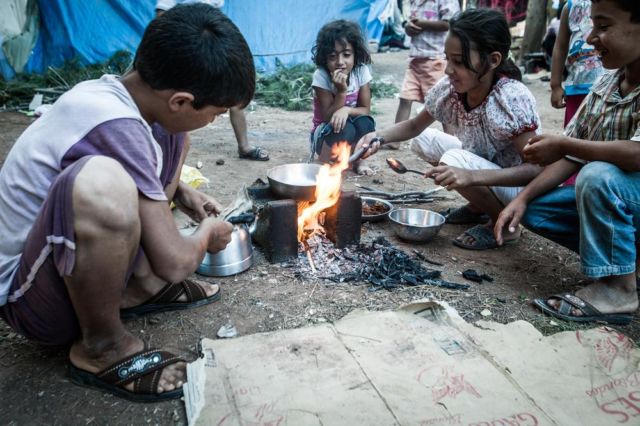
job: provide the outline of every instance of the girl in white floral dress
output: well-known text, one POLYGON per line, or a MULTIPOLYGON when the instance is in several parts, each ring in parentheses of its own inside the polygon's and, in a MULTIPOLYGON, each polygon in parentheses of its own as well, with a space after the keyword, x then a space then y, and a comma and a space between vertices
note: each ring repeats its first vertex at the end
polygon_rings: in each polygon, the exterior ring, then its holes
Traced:
MULTIPOLYGON (((455 239, 453 243, 463 248, 479 250, 497 247, 491 226, 505 205, 509 203, 527 183, 540 173, 541 167, 523 162, 521 153, 528 140, 536 134, 540 125, 533 94, 520 82, 521 72, 509 57, 511 38, 508 25, 502 13, 488 9, 472 9, 459 14, 450 20, 450 28, 445 44, 445 52, 448 62, 445 76, 427 93, 424 109, 414 118, 397 124, 390 128, 366 135, 360 142, 360 146, 371 145, 366 157, 377 151, 380 143, 412 139, 411 148, 419 156, 434 165, 425 175, 449 190, 457 190, 468 202, 465 206, 448 210, 447 223, 479 223, 455 239), (436 120, 452 129, 453 135, 427 128, 436 120)), ((519 237, 519 230, 506 234, 505 241, 516 241, 519 237)))

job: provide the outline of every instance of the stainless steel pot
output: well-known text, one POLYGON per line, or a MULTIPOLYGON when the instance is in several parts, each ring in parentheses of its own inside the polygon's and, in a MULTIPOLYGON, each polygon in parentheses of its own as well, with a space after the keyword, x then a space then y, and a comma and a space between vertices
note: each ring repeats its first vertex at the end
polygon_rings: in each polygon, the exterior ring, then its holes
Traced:
POLYGON ((196 272, 202 275, 215 277, 226 276, 237 274, 246 270, 252 265, 252 260, 253 250, 251 242, 251 235, 246 225, 242 224, 240 225, 235 225, 231 236, 231 240, 225 249, 215 254, 207 252, 196 272))
POLYGON ((303 163, 297 163, 293 164, 287 164, 274 167, 267 172, 267 177, 272 191, 279 197, 293 199, 299 201, 310 201, 315 199, 316 177, 320 169, 321 165, 317 164, 303 163))

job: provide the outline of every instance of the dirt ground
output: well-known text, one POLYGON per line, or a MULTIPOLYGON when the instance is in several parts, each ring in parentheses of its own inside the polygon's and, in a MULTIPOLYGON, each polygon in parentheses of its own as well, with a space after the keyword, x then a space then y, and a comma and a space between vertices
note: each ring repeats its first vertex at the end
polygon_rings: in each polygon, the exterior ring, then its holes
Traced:
MULTIPOLYGON (((147 340, 152 346, 169 348, 191 359, 196 357, 196 343, 200 337, 214 338, 219 327, 226 323, 233 323, 241 335, 308 326, 319 322, 336 321, 354 309, 363 308, 375 310, 392 309, 412 300, 429 297, 447 301, 470 323, 482 318, 481 311, 492 313, 487 319, 503 322, 525 319, 547 334, 572 329, 575 325, 551 320, 531 308, 532 298, 567 290, 572 291, 585 284, 580 274, 578 256, 525 230, 518 244, 506 248, 481 252, 463 250, 451 245, 451 239, 466 229, 462 226, 446 225, 434 241, 418 247, 403 243, 394 237, 387 223, 364 224, 362 231, 363 242, 381 235, 386 236, 395 245, 409 251, 417 247, 430 259, 444 264, 439 268, 446 280, 471 284, 468 291, 443 290, 429 286, 398 288, 393 291, 368 291, 368 285, 324 282, 308 276, 301 280, 294 277, 291 270, 267 263, 260 249, 256 247, 254 264, 246 273, 222 279, 205 278, 223 286, 222 301, 193 311, 154 315, 125 324, 137 335, 147 340), (494 278, 492 283, 476 284, 464 280, 460 272, 471 267, 494 278)), ((75 386, 66 379, 66 348, 45 348, 25 340, 0 322, 0 394, 2 398, 0 424, 24 425, 111 424, 187 424, 182 401, 157 404, 133 404, 97 391, 75 386)), ((250 184, 258 177, 265 178, 268 168, 285 163, 304 162, 308 155, 307 137, 311 119, 311 112, 288 112, 257 105, 247 116, 251 141, 269 149, 271 160, 267 162, 253 162, 237 159, 236 144, 228 117, 222 117, 211 125, 192 134, 193 143, 187 164, 203 163, 202 173, 212 181, 205 190, 226 204, 230 202, 241 184, 250 184), (224 160, 224 164, 216 166, 216 160, 224 160)), ((395 175, 384 163, 387 151, 370 160, 378 172, 372 177, 348 176, 344 188, 353 189, 356 183, 389 191, 425 190, 434 186, 417 175, 395 175)), ((528 83, 537 100, 545 132, 561 131, 563 112, 550 108, 548 84, 535 80, 528 83)), ((374 54, 373 74, 400 85, 407 56, 406 52, 374 54)), ((17 113, 0 113, 0 165, 17 136, 32 120, 17 113)), ((375 117, 381 129, 394 121, 397 99, 374 100, 375 117)), ((392 154, 412 168, 425 167, 411 153, 406 144, 401 150, 392 154)), ((434 210, 459 205, 464 201, 458 196, 449 192, 448 199, 422 206, 434 210)), ((640 336, 640 321, 636 315, 634 323, 619 330, 636 339, 640 336)), ((176 218, 179 225, 185 218, 176 218)))

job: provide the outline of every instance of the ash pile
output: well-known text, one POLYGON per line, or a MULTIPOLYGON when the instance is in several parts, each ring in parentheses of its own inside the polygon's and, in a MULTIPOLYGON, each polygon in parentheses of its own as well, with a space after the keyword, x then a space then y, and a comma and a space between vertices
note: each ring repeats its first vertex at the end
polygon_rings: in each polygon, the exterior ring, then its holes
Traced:
POLYGON ((440 278, 441 272, 424 266, 419 254, 412 256, 394 246, 384 238, 380 237, 369 243, 362 243, 341 249, 335 247, 333 243, 322 234, 315 234, 305 241, 300 250, 297 259, 284 263, 284 267, 293 268, 295 277, 301 279, 311 276, 337 283, 348 282, 356 284, 369 283, 371 291, 386 289, 390 290, 402 286, 414 286, 427 285, 457 290, 467 290, 470 285, 446 281, 440 278))

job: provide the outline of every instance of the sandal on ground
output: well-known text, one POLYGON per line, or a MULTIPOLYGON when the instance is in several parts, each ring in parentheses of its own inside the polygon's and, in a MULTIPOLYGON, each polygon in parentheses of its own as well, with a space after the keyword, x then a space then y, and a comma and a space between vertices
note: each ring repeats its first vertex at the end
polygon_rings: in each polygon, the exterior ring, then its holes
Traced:
POLYGON ((560 305, 557 309, 549 305, 546 300, 540 298, 534 299, 533 304, 547 315, 567 321, 580 322, 584 323, 591 322, 597 322, 621 325, 629 324, 633 318, 632 314, 617 313, 613 314, 607 314, 603 313, 589 303, 577 296, 568 293, 556 294, 550 297, 560 300, 560 305), (583 315, 578 316, 571 313, 573 309, 579 310, 583 315))
POLYGON ((269 154, 264 148, 260 147, 255 147, 245 153, 239 153, 239 158, 257 161, 269 161, 269 154))
POLYGON ((484 224, 490 221, 489 216, 483 213, 478 213, 473 211, 468 204, 457 208, 449 208, 444 211, 440 212, 445 218, 445 222, 449 224, 484 224))
POLYGON ((162 370, 169 365, 179 362, 187 362, 183 359, 168 352, 155 349, 145 349, 119 361, 103 370, 95 374, 79 368, 69 363, 68 372, 71 381, 76 384, 96 388, 126 399, 137 402, 155 402, 183 397, 183 389, 179 388, 172 391, 157 393, 158 384, 160 380, 162 370), (134 390, 131 391, 123 387, 130 383, 134 383, 134 390))
POLYGON ((143 315, 162 312, 187 309, 206 305, 214 302, 220 299, 221 295, 221 288, 214 295, 207 297, 205 290, 198 282, 194 280, 187 279, 179 283, 169 283, 155 295, 144 303, 135 307, 125 308, 120 310, 120 317, 123 319, 135 318, 143 315), (185 293, 187 301, 182 302, 176 300, 185 293))
MULTIPOLYGON (((492 230, 483 225, 477 225, 466 230, 461 236, 471 236, 474 240, 472 244, 467 244, 457 239, 452 240, 453 244, 459 247, 471 250, 484 250, 497 248, 499 247, 492 231, 492 230)), ((504 245, 515 243, 517 239, 504 241, 504 245)))

